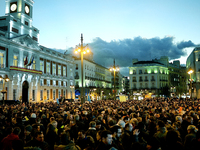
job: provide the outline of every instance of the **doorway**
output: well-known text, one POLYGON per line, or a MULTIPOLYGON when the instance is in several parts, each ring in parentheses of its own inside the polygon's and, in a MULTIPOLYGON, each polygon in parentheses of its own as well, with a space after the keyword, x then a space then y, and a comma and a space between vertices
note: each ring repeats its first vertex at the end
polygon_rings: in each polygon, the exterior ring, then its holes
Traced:
POLYGON ((24 81, 22 85, 22 103, 27 103, 28 101, 28 93, 29 85, 27 81, 24 81))

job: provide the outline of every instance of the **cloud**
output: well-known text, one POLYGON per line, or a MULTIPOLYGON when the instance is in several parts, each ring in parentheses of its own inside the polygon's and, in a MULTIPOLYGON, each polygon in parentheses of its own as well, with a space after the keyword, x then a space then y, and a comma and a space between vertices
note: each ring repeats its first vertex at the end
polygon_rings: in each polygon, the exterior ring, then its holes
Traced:
MULTIPOLYGON (((132 39, 114 40, 108 42, 98 37, 94 39, 91 43, 88 43, 88 44, 90 48, 93 53, 94 59, 95 62, 108 68, 112 66, 113 64, 114 58, 115 60, 115 64, 119 66, 122 70, 120 72, 124 75, 128 75, 128 67, 132 66, 132 60, 133 58, 137 58, 139 60, 151 60, 156 58, 160 58, 162 56, 168 56, 169 60, 178 59, 182 56, 187 56, 187 52, 183 49, 190 46, 194 46, 194 42, 193 44, 192 41, 183 41, 177 44, 174 43, 174 37, 171 37, 167 36, 163 38, 159 38, 157 37, 148 39, 140 37, 136 37, 132 39)), ((72 51, 72 48, 69 48, 68 51, 72 51)))
POLYGON ((183 41, 178 44, 177 45, 178 48, 181 49, 193 46, 195 46, 195 44, 190 40, 188 41, 183 41))

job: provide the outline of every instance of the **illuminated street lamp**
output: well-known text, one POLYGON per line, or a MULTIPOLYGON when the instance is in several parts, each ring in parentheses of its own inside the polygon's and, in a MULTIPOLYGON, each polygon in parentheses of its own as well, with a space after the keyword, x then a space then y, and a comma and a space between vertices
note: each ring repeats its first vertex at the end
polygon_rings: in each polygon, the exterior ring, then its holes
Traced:
POLYGON ((80 43, 78 47, 76 44, 75 53, 75 54, 80 53, 81 53, 81 87, 82 85, 81 90, 81 103, 84 103, 85 102, 84 98, 83 89, 83 54, 89 53, 90 51, 88 47, 88 43, 86 46, 83 46, 83 34, 81 34, 81 45, 80 43))
POLYGON ((187 73, 190 75, 190 90, 191 94, 190 92, 190 98, 192 98, 192 81, 191 74, 195 71, 191 68, 190 67, 187 73))
POLYGON ((6 74, 4 78, 0 75, 0 81, 3 80, 3 90, 0 92, 3 94, 3 98, 2 99, 4 105, 5 103, 4 98, 4 94, 8 92, 4 89, 5 85, 5 82, 8 82, 9 80, 8 76, 6 74))
POLYGON ((115 66, 115 58, 114 61, 114 65, 110 68, 111 69, 109 70, 114 72, 114 100, 116 100, 116 89, 115 82, 116 70, 118 72, 119 71, 119 67, 117 66, 115 66))

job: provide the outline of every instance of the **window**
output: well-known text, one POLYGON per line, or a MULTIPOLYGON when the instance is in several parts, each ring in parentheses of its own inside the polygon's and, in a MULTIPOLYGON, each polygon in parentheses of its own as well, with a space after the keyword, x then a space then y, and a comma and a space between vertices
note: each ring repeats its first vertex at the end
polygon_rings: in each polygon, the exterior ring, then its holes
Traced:
POLYGON ((44 82, 42 78, 40 81, 40 86, 43 86, 43 82, 44 82))
POLYGON ((40 71, 44 72, 44 65, 43 61, 40 61, 40 71))
POLYGON ((16 55, 14 55, 13 63, 14 64, 12 65, 17 67, 18 65, 18 56, 16 55))
POLYGON ((36 100, 35 99, 35 90, 32 90, 32 101, 36 100))
POLYGON ((140 76, 139 79, 139 81, 143 81, 142 76, 140 76))
POLYGON ((63 67, 63 76, 66 76, 66 67, 63 67))
POLYGON ((18 90, 14 89, 13 90, 13 100, 16 100, 16 91, 18 90))
POLYGON ((49 90, 47 90, 47 100, 49 100, 49 90))
POLYGON ((133 82, 136 82, 136 77, 133 77, 133 82))
POLYGON ((66 82, 63 81, 63 86, 66 87, 66 82))
POLYGON ((136 70, 133 70, 133 74, 136 74, 136 70))
POLYGON ((4 68, 4 54, 2 53, 0 53, 0 68, 4 68))
POLYGON ((145 69, 144 73, 147 74, 147 69, 145 69))
POLYGON ((139 70, 139 74, 142 74, 142 70, 139 70))
POLYGON ((43 90, 40 90, 40 100, 43 100, 43 90))
POLYGON ((46 70, 47 73, 50 74, 50 63, 47 63, 46 70))
POLYGON ((78 70, 78 64, 76 64, 76 70, 78 70))
POLYGON ((140 88, 144 87, 143 86, 141 82, 140 84, 140 88))
POLYGON ((54 79, 53 83, 53 86, 56 86, 56 81, 54 79))
POLYGON ((148 77, 146 75, 145 77, 145 81, 148 81, 148 77))
POLYGON ((53 100, 55 100, 55 90, 53 90, 53 100))
POLYGON ((61 87, 61 81, 58 81, 58 86, 61 87))
POLYGON ((56 66, 57 65, 53 64, 53 75, 56 75, 56 66))
POLYGON ((148 88, 148 83, 145 83, 145 88, 148 88))
POLYGON ((58 96, 59 94, 59 100, 61 96, 61 91, 59 90, 58 96))
POLYGON ((61 66, 59 64, 58 69, 58 75, 61 75, 61 66))
POLYGON ((64 99, 66 94, 65 91, 65 89, 63 92, 64 99))
POLYGON ((33 59, 32 68, 33 69, 35 70, 36 68, 36 61, 34 60, 33 59))
POLYGON ((50 86, 50 80, 47 80, 47 86, 50 86))

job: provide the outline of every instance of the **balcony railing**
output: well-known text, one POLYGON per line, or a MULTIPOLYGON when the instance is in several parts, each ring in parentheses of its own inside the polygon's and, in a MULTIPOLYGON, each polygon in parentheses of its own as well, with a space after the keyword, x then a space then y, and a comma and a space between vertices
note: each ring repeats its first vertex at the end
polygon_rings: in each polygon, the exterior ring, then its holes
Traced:
POLYGON ((151 79, 151 81, 155 81, 155 79, 151 79))

